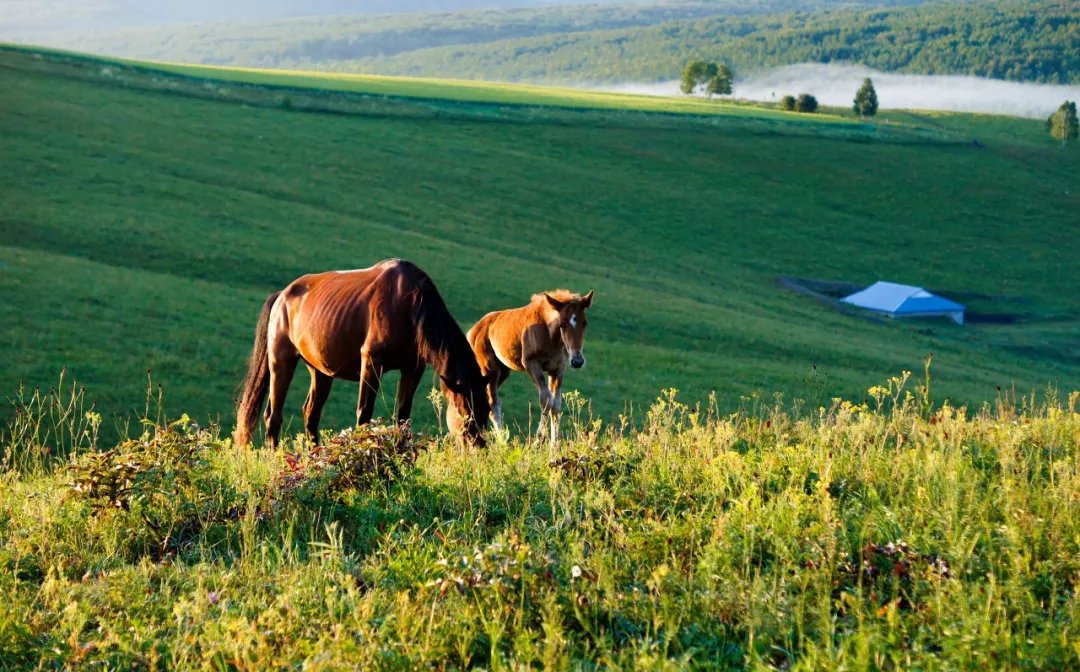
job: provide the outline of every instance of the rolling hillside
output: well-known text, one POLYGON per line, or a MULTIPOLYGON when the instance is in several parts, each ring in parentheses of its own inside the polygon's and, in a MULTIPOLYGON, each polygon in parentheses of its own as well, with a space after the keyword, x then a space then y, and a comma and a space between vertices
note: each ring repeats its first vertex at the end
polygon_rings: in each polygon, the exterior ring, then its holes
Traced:
MULTIPOLYGON (((65 366, 108 418, 126 419, 144 408, 148 368, 170 412, 230 422, 231 394, 241 375, 261 300, 299 274, 318 269, 361 267, 393 255, 412 259, 430 272, 463 326, 491 309, 522 304, 533 291, 558 286, 597 291, 586 348, 590 365, 566 378, 604 418, 649 404, 662 388, 677 387, 688 400, 716 391, 721 408, 731 409, 777 391, 817 406, 837 395, 856 397, 901 369, 916 369, 933 352, 936 397, 977 404, 1010 389, 1022 393, 1080 381, 1078 275, 1076 147, 1061 149, 1038 122, 984 116, 892 114, 870 125, 835 115, 804 116, 734 105, 639 99, 530 88, 489 87, 484 94, 452 84, 147 66, 6 48, 0 53, 0 190, 0 326, 10 359, 0 371, 0 388, 10 397, 19 384, 48 387, 65 366), (1007 323, 893 323, 847 314, 777 285, 780 276, 865 283, 884 278, 935 288, 1007 323)), ((327 428, 349 424, 356 389, 338 383, 324 418, 327 428)), ((510 381, 505 406, 512 421, 526 422, 530 386, 521 378, 510 381)), ((419 423, 430 428, 431 411, 419 401, 419 423)), ((304 392, 297 383, 289 407, 298 410, 304 392)))

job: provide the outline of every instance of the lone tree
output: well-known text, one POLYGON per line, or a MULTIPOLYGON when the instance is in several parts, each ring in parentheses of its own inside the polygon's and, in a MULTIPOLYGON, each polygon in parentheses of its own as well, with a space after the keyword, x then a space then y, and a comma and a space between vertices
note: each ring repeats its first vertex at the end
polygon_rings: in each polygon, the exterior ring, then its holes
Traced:
POLYGON ((817 110, 818 104, 817 98, 810 94, 804 93, 805 94, 800 94, 796 100, 795 107, 797 112, 812 113, 817 110))
POLYGON ((1063 148, 1069 140, 1076 141, 1080 132, 1077 113, 1077 107, 1075 102, 1065 101, 1049 119, 1050 131, 1052 137, 1061 141, 1063 148))
POLYGON ((878 109, 878 98, 871 79, 866 77, 855 95, 853 108, 855 113, 861 117, 865 117, 874 116, 878 109))
POLYGON ((714 71, 711 77, 706 84, 706 93, 710 95, 727 95, 732 93, 733 89, 733 73, 727 65, 722 64, 714 64, 714 71))
POLYGON ((733 81, 733 72, 724 64, 695 60, 687 63, 681 74, 680 89, 683 93, 689 95, 697 91, 702 90, 709 95, 724 95, 732 93, 733 81))

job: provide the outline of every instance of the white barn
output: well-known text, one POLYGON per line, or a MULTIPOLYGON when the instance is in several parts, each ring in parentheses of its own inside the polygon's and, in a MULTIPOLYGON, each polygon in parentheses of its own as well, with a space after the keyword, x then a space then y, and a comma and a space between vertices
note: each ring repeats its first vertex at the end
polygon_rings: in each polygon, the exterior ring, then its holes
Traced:
POLYGON ((869 287, 841 299, 844 303, 886 314, 893 318, 910 317, 928 317, 943 316, 949 318, 958 324, 964 324, 965 306, 948 300, 933 294, 919 287, 879 281, 869 287))

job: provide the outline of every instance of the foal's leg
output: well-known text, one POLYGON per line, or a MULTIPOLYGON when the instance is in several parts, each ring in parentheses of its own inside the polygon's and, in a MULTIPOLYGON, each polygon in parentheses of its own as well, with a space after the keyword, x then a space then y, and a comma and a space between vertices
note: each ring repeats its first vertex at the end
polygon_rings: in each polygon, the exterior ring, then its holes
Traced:
POLYGON ((549 376, 549 387, 551 394, 550 413, 551 435, 551 444, 555 445, 559 440, 562 397, 561 390, 565 369, 561 369, 557 372, 549 376))
POLYGON ((372 418, 381 381, 382 369, 376 365, 371 355, 366 352, 362 355, 362 364, 357 411, 357 427, 369 423, 372 418))
POLYGON ((497 431, 502 432, 505 426, 503 421, 503 417, 500 397, 498 392, 499 388, 507 378, 509 374, 509 369, 503 368, 497 368, 489 373, 486 380, 486 388, 494 427, 497 431))
POLYGON ((548 427, 550 422, 548 418, 550 412, 552 401, 552 394, 547 384, 546 375, 540 363, 536 361, 528 361, 526 365, 527 370, 538 389, 541 414, 537 432, 538 439, 543 440, 547 433, 548 427))
POLYGON ((289 386, 293 377, 299 358, 298 354, 291 344, 282 340, 277 343, 272 343, 268 353, 270 376, 269 401, 266 412, 266 423, 267 441, 272 448, 278 444, 283 415, 283 408, 289 386))
POLYGON ((330 376, 325 375, 313 367, 308 365, 311 376, 311 383, 308 396, 304 404, 305 428, 313 443, 318 444, 319 438, 319 425, 323 407, 328 398, 333 380, 330 376))
POLYGON ((426 365, 420 362, 419 367, 411 371, 402 370, 397 392, 395 410, 395 417, 399 424, 405 423, 411 416, 412 405, 416 391, 423 378, 426 365))

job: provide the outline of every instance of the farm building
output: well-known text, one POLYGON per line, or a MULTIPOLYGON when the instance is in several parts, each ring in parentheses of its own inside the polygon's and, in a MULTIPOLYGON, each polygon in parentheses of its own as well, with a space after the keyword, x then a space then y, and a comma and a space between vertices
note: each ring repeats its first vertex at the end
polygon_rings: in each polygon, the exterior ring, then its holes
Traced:
POLYGON ((886 314, 893 318, 906 317, 926 317, 945 316, 960 324, 964 323, 965 306, 948 300, 933 294, 919 287, 879 281, 869 287, 841 299, 845 303, 886 314))

